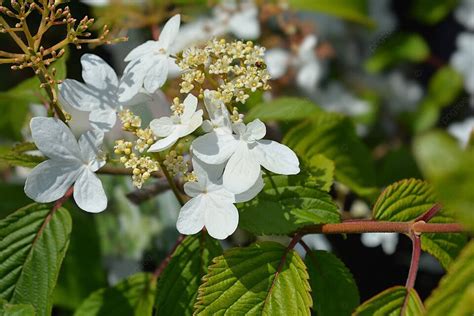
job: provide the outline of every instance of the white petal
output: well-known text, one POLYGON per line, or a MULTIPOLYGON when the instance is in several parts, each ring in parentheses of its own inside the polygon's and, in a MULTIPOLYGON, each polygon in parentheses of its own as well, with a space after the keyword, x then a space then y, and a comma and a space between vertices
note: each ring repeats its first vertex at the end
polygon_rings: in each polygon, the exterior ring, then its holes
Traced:
POLYGON ((382 241, 383 238, 382 233, 363 233, 361 237, 361 242, 367 247, 376 247, 380 245, 382 241))
POLYGON ((167 21, 161 32, 159 39, 160 47, 164 48, 168 50, 178 34, 180 25, 180 16, 181 15, 177 14, 167 21))
POLYGON ((188 201, 181 209, 178 217, 177 224, 177 228, 180 233, 188 235, 194 234, 202 230, 204 226, 204 215, 207 206, 202 196, 198 196, 188 201))
POLYGON ((152 145, 148 150, 148 152, 159 152, 165 150, 169 148, 176 143, 179 138, 179 129, 175 129, 171 134, 164 138, 159 140, 152 145))
POLYGON ((153 53, 157 48, 158 50, 158 45, 157 41, 154 41, 150 40, 146 42, 145 43, 138 46, 131 51, 129 53, 125 58, 124 61, 128 62, 137 59, 141 58, 148 54, 153 54, 153 53))
POLYGON ((96 55, 90 54, 85 54, 81 57, 82 71, 82 76, 84 80, 89 86, 102 90, 116 91, 118 84, 118 79, 116 74, 112 67, 106 63, 103 59, 96 55))
POLYGON ((270 171, 275 173, 287 175, 298 174, 300 170, 299 165, 299 161, 295 153, 288 147, 277 142, 268 140, 259 140, 254 148, 252 148, 252 152, 254 156, 264 168, 270 171))
POLYGON ((256 119, 248 124, 247 123, 247 128, 246 133, 248 133, 248 138, 250 141, 259 140, 263 138, 265 136, 266 132, 266 127, 264 123, 258 119, 256 119))
POLYGON ((260 175, 255 183, 251 188, 244 192, 239 194, 235 195, 235 201, 236 203, 245 202, 249 201, 255 197, 260 193, 264 186, 264 182, 262 176, 260 175))
POLYGON ((222 201, 214 199, 215 195, 212 195, 212 198, 209 198, 207 204, 206 202, 205 216, 204 220, 206 228, 210 236, 217 239, 225 239, 230 235, 234 233, 237 228, 239 219, 239 214, 237 208, 231 203, 224 201, 224 204, 222 201))
POLYGON ((383 239, 381 244, 382 246, 382 248, 385 254, 390 255, 394 254, 395 253, 398 241, 398 234, 396 233, 386 233, 383 239))
POLYGON ((303 60, 307 60, 307 58, 313 58, 315 53, 314 50, 317 44, 317 37, 314 35, 309 35, 304 38, 304 39, 300 46, 299 51, 299 58, 303 60))
POLYGON ((59 86, 59 94, 60 102, 78 110, 83 111, 90 111, 103 108, 110 107, 109 100, 105 99, 104 98, 101 91, 92 88, 86 85, 75 80, 70 79, 66 79, 59 86))
POLYGON ((170 117, 160 117, 162 118, 152 120, 150 123, 150 127, 153 133, 158 137, 166 137, 170 135, 175 129, 175 125, 170 117))
POLYGON ((192 133, 198 128, 202 125, 202 119, 203 111, 199 110, 193 114, 188 122, 187 121, 185 125, 182 125, 186 127, 180 135, 180 137, 183 137, 188 135, 192 133))
POLYGON ((57 200, 63 196, 76 180, 80 173, 83 167, 78 163, 76 164, 68 162, 51 160, 47 160, 36 166, 27 177, 24 188, 26 195, 37 202, 44 203, 48 203, 57 200))
POLYGON ((183 186, 184 191, 188 196, 192 197, 196 197, 201 194, 205 192, 205 188, 201 183, 201 181, 197 182, 186 182, 183 186))
POLYGON ((249 8, 246 8, 240 13, 234 15, 229 22, 229 26, 232 32, 237 38, 242 39, 247 39, 252 40, 258 38, 260 35, 260 25, 258 19, 258 11, 256 7, 253 6, 249 8))
POLYGON ((111 110, 95 110, 89 113, 89 120, 93 128, 100 131, 107 132, 109 131, 115 126, 116 120, 117 115, 115 111, 111 110))
POLYGON ((77 141, 69 128, 61 121, 55 118, 36 117, 31 120, 30 124, 33 141, 41 152, 48 157, 59 160, 65 160, 80 161, 82 157, 80 151, 77 141))
POLYGON ((90 169, 95 172, 97 170, 105 164, 105 160, 98 158, 103 140, 104 134, 102 131, 95 130, 93 131, 88 131, 82 135, 79 139, 79 145, 83 158, 84 162, 88 164, 90 169))
POLYGON ((198 102, 197 98, 193 95, 189 93, 183 102, 184 110, 182 116, 181 114, 181 118, 183 122, 189 120, 196 111, 198 102))
POLYGON ((267 66, 267 69, 270 75, 273 79, 277 79, 284 75, 287 70, 290 57, 289 53, 285 50, 278 48, 274 48, 276 49, 271 49, 265 52, 265 62, 267 66))
POLYGON ((252 154, 249 149, 247 143, 241 141, 238 145, 228 162, 225 168, 223 176, 223 184, 226 189, 236 194, 242 193, 250 189, 257 181, 260 175, 260 165, 259 163, 252 154))
POLYGON ((200 160, 196 157, 192 157, 192 162, 193 170, 197 177, 199 182, 206 187, 210 183, 218 184, 222 184, 221 180, 225 164, 215 164, 213 165, 207 164, 200 160))
POLYGON ((212 132, 205 135, 201 136, 194 140, 192 144, 193 154, 201 160, 206 163, 211 164, 219 164, 223 163, 229 159, 229 158, 234 152, 238 143, 234 135, 226 134, 219 134, 219 136, 216 132, 212 132))
POLYGON ((127 102, 133 99, 139 92, 143 85, 144 79, 149 68, 152 67, 153 58, 145 58, 143 59, 138 59, 128 64, 125 69, 119 85, 119 101, 122 103, 127 102))
POLYGON ((91 171, 88 169, 83 169, 85 170, 81 173, 74 186, 74 199, 79 207, 80 208, 87 212, 96 213, 103 211, 107 206, 107 198, 101 182, 99 178, 91 171))
POLYGON ((153 60, 152 65, 147 71, 144 80, 144 86, 145 90, 149 93, 153 93, 161 87, 163 86, 166 81, 168 74, 168 64, 167 59, 161 56, 157 56, 154 58, 149 58, 153 60))
POLYGON ((311 62, 302 66, 298 72, 296 80, 297 80, 297 84, 301 89, 311 90, 315 89, 321 77, 321 67, 318 62, 319 61, 315 60, 311 62))

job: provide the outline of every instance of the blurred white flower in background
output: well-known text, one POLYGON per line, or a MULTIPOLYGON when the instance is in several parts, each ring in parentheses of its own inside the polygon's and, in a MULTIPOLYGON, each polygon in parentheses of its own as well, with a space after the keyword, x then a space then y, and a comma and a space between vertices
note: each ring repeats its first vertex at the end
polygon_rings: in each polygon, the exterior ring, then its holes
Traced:
POLYGON ((455 19, 462 25, 468 29, 474 31, 474 0, 462 0, 457 8, 455 9, 454 14, 455 19))
POLYGON ((415 81, 410 80, 404 76, 401 72, 391 72, 387 77, 388 91, 382 94, 386 97, 388 107, 393 113, 410 112, 415 111, 419 102, 423 96, 423 90, 421 86, 415 81))
POLYGON ((457 139, 460 144, 463 148, 466 148, 474 129, 474 117, 470 117, 461 122, 453 123, 449 125, 447 129, 449 133, 450 134, 457 139))
POLYGON ((39 150, 49 159, 36 166, 28 176, 25 185, 25 192, 27 196, 40 203, 47 203, 55 201, 63 197, 69 188, 74 184, 74 199, 79 207, 85 211, 95 213, 103 211, 107 205, 107 199, 101 181, 94 173, 105 164, 105 160, 101 157, 100 148, 103 138, 103 133, 98 131, 87 132, 77 141, 69 128, 60 120, 53 118, 35 117, 30 122, 33 140, 39 150))
POLYGON ((265 60, 269 74, 271 75, 272 79, 278 79, 287 73, 289 67, 293 67, 297 70, 296 79, 297 86, 304 90, 309 91, 315 90, 323 74, 322 66, 316 55, 315 51, 317 43, 317 37, 314 35, 308 35, 303 40, 296 54, 291 53, 281 48, 276 48, 266 51, 265 56, 265 60))
POLYGON ((372 247, 370 248, 381 246, 385 254, 390 255, 394 254, 397 246, 398 240, 398 233, 363 233, 361 236, 361 242, 367 247, 372 247))
POLYGON ((474 94, 474 33, 463 32, 459 34, 456 40, 457 50, 453 54, 450 61, 451 65, 459 72, 463 75, 465 88, 470 94, 474 94))
POLYGON ((358 116, 363 115, 370 111, 370 104, 366 101, 358 98, 344 88, 340 83, 336 82, 331 82, 326 89, 322 90, 317 93, 315 93, 314 97, 321 106, 328 111, 333 112, 337 112, 346 114, 350 116, 358 116))
POLYGON ((252 40, 257 39, 260 35, 260 26, 258 18, 258 9, 253 0, 245 0, 237 2, 236 0, 223 0, 220 4, 214 8, 214 22, 217 26, 221 25, 225 26, 225 31, 233 34, 236 38, 241 39, 252 40))

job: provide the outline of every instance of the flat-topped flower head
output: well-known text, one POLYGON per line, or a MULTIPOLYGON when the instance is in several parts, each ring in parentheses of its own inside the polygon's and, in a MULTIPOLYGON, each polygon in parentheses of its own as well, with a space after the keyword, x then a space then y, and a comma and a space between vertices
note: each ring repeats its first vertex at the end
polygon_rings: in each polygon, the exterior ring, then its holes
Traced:
POLYGON ((198 138, 193 142, 192 146, 194 155, 205 163, 212 164, 222 164, 227 162, 223 175, 223 185, 230 191, 238 194, 247 190, 254 185, 260 176, 260 166, 274 173, 289 175, 299 173, 299 162, 295 153, 288 147, 277 142, 263 139, 266 133, 266 127, 260 120, 257 119, 246 125, 242 123, 233 124, 234 134, 218 133, 214 131, 198 138))
POLYGON ((202 123, 203 110, 197 110, 196 112, 198 102, 197 98, 191 94, 188 94, 182 105, 182 110, 180 109, 179 113, 175 112, 172 116, 159 118, 154 120, 150 123, 150 127, 155 136, 163 138, 152 145, 148 150, 150 152, 157 152, 165 150, 169 148, 176 143, 178 139, 188 135, 195 131, 202 123))
POLYGON ((153 93, 158 89, 163 86, 167 78, 169 69, 170 61, 175 62, 170 57, 172 45, 179 32, 180 20, 180 15, 175 15, 167 22, 163 28, 158 41, 148 41, 132 50, 125 58, 124 60, 129 63, 125 69, 123 77, 120 86, 121 90, 120 101, 125 101, 130 100, 133 96, 137 94, 142 86, 149 93, 153 93))
POLYGON ((184 189, 186 194, 192 198, 182 207, 178 217, 177 226, 178 231, 183 234, 194 234, 201 231, 205 226, 210 236, 217 239, 224 239, 235 232, 238 225, 239 217, 238 211, 234 204, 248 201, 255 197, 262 189, 264 185, 262 178, 260 176, 250 189, 241 194, 236 195, 225 188, 222 184, 222 177, 223 165, 208 165, 193 157, 192 163, 197 182, 185 182, 184 189))
MULTIPOLYGON (((115 125, 116 121, 117 113, 124 104, 119 101, 119 80, 113 68, 109 65, 100 57, 92 54, 85 54, 81 57, 82 75, 85 84, 72 79, 66 79, 59 87, 60 96, 61 102, 66 104, 78 110, 90 112, 89 117, 90 122, 93 128, 107 132, 115 125)), ((126 104, 131 105, 136 104, 145 100, 145 95, 138 93, 126 104)))
POLYGON ((60 120, 53 118, 36 117, 32 119, 30 124, 33 140, 37 147, 49 160, 44 161, 34 168, 27 178, 25 185, 25 194, 36 202, 47 203, 60 199, 74 183, 74 199, 79 207, 85 211, 95 213, 103 211, 107 205, 107 199, 101 182, 94 172, 103 166, 106 162, 101 158, 100 149, 103 139, 103 133, 99 131, 88 131, 77 141, 68 127, 60 120))

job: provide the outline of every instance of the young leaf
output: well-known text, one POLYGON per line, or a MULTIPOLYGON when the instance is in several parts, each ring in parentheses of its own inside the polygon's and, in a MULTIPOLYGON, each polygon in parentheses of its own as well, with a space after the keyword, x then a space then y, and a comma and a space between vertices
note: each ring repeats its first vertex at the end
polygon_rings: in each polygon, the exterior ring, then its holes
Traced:
POLYGON ((338 207, 333 203, 330 194, 319 189, 316 182, 306 175, 303 170, 302 175, 292 176, 270 175, 265 177, 265 186, 258 196, 249 202, 243 203, 238 206, 240 211, 239 227, 257 234, 288 234, 303 226, 312 224, 333 223, 340 221, 340 217, 338 207))
MULTIPOLYGON (((384 221, 401 221, 406 222, 414 220, 429 210, 437 201, 434 195, 433 188, 427 183, 423 181, 414 179, 406 179, 388 186, 382 193, 378 199, 373 209, 373 215, 374 219, 384 221)), ((467 238, 464 234, 458 233, 445 233, 441 234, 431 233, 426 233, 421 235, 421 241, 422 249, 428 252, 437 258, 443 266, 446 269, 457 256, 466 242, 467 238)), ((448 210, 443 209, 429 222, 445 223, 454 222, 448 210)))
POLYGON ((290 0, 290 4, 293 8, 301 10, 310 10, 327 14, 350 21, 362 24, 369 27, 373 27, 375 23, 368 15, 368 9, 367 0, 320 0, 316 1, 294 0, 290 0))
POLYGON ((386 39, 377 47, 373 55, 366 61, 365 66, 367 71, 375 73, 379 72, 394 64, 407 61, 412 62, 421 62, 429 56, 430 50, 428 45, 422 37, 418 34, 398 33, 386 39))
POLYGON ((471 241, 463 250, 459 257, 450 267, 447 274, 442 278, 438 287, 426 301, 427 315, 432 316, 445 316, 474 315, 474 305, 472 304, 474 296, 474 241, 471 241))
POLYGON ((399 286, 395 286, 382 292, 365 302, 357 308, 353 315, 356 316, 390 315, 413 316, 420 316, 424 315, 424 307, 418 295, 414 289, 407 290, 405 287, 399 286))
POLYGON ((0 315, 5 316, 34 316, 35 312, 34 307, 30 304, 11 304, 6 301, 7 300, 0 299, 0 315))
POLYGON ((17 211, 0 221, 0 298, 7 300, 13 304, 30 304, 34 306, 37 315, 50 315, 52 306, 52 294, 64 256, 68 246, 71 229, 71 219, 67 209, 61 208, 52 213, 50 206, 41 204, 32 204, 17 211))
POLYGON ((356 135, 353 124, 350 119, 339 114, 319 112, 310 119, 306 120, 289 131, 284 139, 284 143, 297 152, 302 157, 307 160, 311 160, 316 154, 321 154, 334 161, 335 167, 335 176, 337 180, 347 185, 358 194, 372 198, 378 191, 375 187, 375 169, 371 155, 368 149, 356 135))
POLYGON ((431 1, 417 0, 412 2, 411 9, 411 14, 414 18, 423 23, 430 25, 436 24, 446 17, 459 2, 458 0, 431 1))
POLYGON ((45 160, 45 158, 41 156, 35 156, 27 154, 22 153, 18 153, 14 151, 9 151, 11 152, 4 153, 0 153, 0 162, 2 162, 12 166, 18 166, 30 168, 34 168, 37 165, 45 160))
POLYGON ((218 241, 212 238, 207 233, 203 232, 192 236, 187 236, 172 255, 170 262, 158 279, 155 305, 156 315, 192 315, 194 310, 198 289, 201 279, 207 272, 208 266, 213 258, 222 254, 222 249, 218 241))
POLYGON ((101 289, 92 293, 80 306, 76 311, 74 316, 97 316, 101 315, 105 316, 116 315, 132 315, 139 316, 152 314, 154 299, 156 291, 156 280, 151 274, 143 273, 138 273, 131 276, 112 287, 101 289))
POLYGON ((250 109, 250 110, 245 117, 246 121, 249 122, 257 118, 263 121, 290 121, 306 119, 307 118, 320 110, 312 101, 305 99, 293 97, 283 97, 267 102, 261 103, 250 109))
POLYGON ((208 274, 203 278, 203 283, 199 288, 195 315, 211 315, 225 313, 231 315, 237 314, 258 315, 309 315, 312 302, 305 264, 294 250, 289 251, 280 244, 273 242, 260 242, 245 248, 234 248, 227 251, 221 256, 214 259, 212 264, 209 268, 208 274))
POLYGON ((314 308, 317 315, 324 316, 338 316, 351 315, 355 308, 359 305, 360 301, 358 289, 353 276, 341 260, 331 253, 326 251, 312 251, 307 253, 304 261, 308 268, 314 308))

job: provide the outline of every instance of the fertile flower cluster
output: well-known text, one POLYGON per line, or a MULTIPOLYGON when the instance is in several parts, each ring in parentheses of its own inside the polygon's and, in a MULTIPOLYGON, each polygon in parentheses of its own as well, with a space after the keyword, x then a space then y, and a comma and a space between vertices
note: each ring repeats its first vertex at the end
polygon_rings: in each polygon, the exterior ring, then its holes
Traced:
POLYGON ((199 94, 203 91, 203 83, 207 77, 213 83, 220 99, 227 104, 234 101, 242 103, 245 103, 249 96, 249 91, 254 92, 258 89, 268 90, 271 87, 267 84, 270 77, 266 69, 264 61, 264 55, 265 49, 255 45, 249 41, 245 43, 241 41, 231 42, 227 42, 223 39, 219 40, 215 39, 208 43, 205 47, 201 48, 192 47, 184 51, 178 61, 178 66, 185 71, 182 75, 181 93, 189 93, 196 87, 200 87, 199 94))
MULTIPOLYGON (((184 234, 193 234, 205 227, 211 236, 222 240, 233 233, 238 225, 238 211, 234 204, 252 199, 262 190, 264 184, 261 167, 275 173, 287 175, 296 174, 300 171, 298 158, 291 149, 274 141, 264 139, 267 127, 258 119, 246 124, 235 103, 244 103, 252 91, 268 89, 269 76, 263 59, 264 49, 250 42, 213 40, 203 48, 191 48, 178 55, 178 64, 182 70, 181 93, 187 93, 186 98, 175 97, 170 107, 171 115, 152 120, 148 128, 142 128, 142 119, 123 107, 142 101, 147 94, 153 93, 164 84, 168 71, 168 62, 173 59, 170 49, 179 30, 180 15, 174 17, 165 25, 158 41, 150 41, 132 50, 125 60, 130 62, 122 78, 118 79, 111 67, 95 55, 84 55, 82 59, 84 84, 71 80, 65 80, 60 90, 63 101, 78 109, 91 112, 89 117, 95 134, 100 135, 84 150, 82 137, 79 143, 80 150, 74 149, 74 156, 56 164, 67 169, 71 176, 57 175, 54 181, 70 185, 77 179, 75 192, 86 190, 88 194, 75 196, 79 206, 88 211, 100 211, 104 209, 103 196, 97 186, 98 178, 93 175, 103 164, 96 161, 98 156, 89 147, 95 149, 103 138, 103 134, 113 127, 118 113, 124 131, 134 134, 136 141, 116 140, 114 151, 123 165, 131 170, 133 183, 139 189, 160 167, 175 191, 174 176, 181 174, 186 181, 184 191, 191 198, 182 206, 177 225, 178 230, 184 234), (193 140, 190 147, 182 144, 200 127, 204 134, 193 140), (70 170, 70 160, 75 167, 81 161, 80 173, 70 170), (85 188, 78 187, 77 183, 84 184, 85 188), (87 175, 87 183, 81 179, 87 175), (93 187, 98 192, 90 192, 93 187)), ((27 184, 29 195, 42 201, 58 199, 65 192, 64 188, 46 196, 35 180, 43 174, 43 167, 27 184)), ((36 136, 35 141, 42 152, 51 158, 46 164, 55 164, 55 156, 44 146, 40 137, 36 136)), ((38 134, 35 129, 43 130, 36 123, 32 128, 34 135, 38 134)), ((46 138, 54 144, 53 136, 48 134, 46 138)), ((60 127, 69 131, 64 124, 60 127)), ((65 155, 71 154, 61 149, 65 155)))

